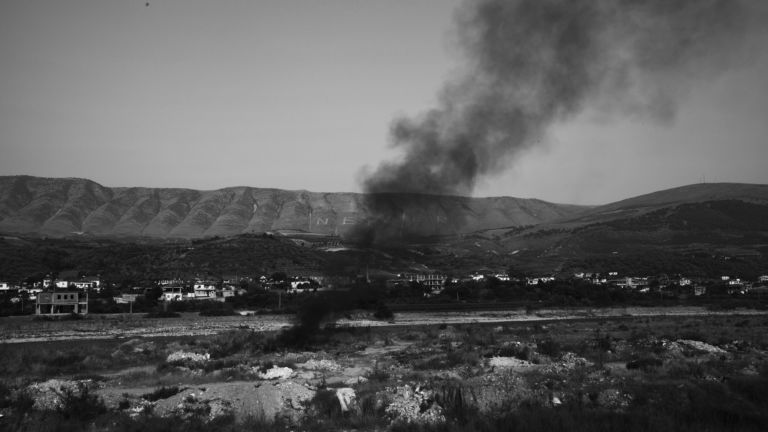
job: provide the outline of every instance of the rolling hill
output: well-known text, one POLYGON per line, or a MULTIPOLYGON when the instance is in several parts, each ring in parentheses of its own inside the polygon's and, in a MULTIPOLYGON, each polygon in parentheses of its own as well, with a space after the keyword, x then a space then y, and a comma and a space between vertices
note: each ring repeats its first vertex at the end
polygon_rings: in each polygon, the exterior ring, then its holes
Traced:
POLYGON ((716 184, 697 184, 656 192, 589 209, 577 215, 531 227, 489 230, 475 237, 471 246, 466 239, 456 245, 466 250, 477 249, 488 251, 495 256, 502 256, 513 264, 540 271, 598 270, 647 268, 649 272, 659 271, 704 273, 742 264, 754 271, 768 272, 768 185, 720 183, 716 184))

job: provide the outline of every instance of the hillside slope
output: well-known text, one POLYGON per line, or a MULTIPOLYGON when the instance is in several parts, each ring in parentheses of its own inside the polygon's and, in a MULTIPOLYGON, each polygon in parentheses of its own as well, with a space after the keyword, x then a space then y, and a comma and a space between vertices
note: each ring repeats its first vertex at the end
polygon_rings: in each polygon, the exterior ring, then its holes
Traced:
MULTIPOLYGON (((275 231, 296 231, 315 234, 343 236, 370 217, 364 195, 352 193, 325 193, 244 187, 234 187, 208 191, 187 189, 135 188, 109 188, 89 180, 69 178, 61 179, 24 176, 0 176, 0 232, 34 234, 58 237, 80 234, 107 236, 166 238, 195 238, 275 231)), ((394 195, 388 197, 391 206, 402 215, 402 223, 425 235, 457 234, 487 229, 538 224, 576 215, 586 207, 550 203, 539 200, 504 197, 492 198, 473 198, 442 196, 394 195)))
MULTIPOLYGON (((709 269, 723 268, 723 263, 733 266, 741 264, 754 270, 768 273, 768 185, 722 183, 718 184, 697 184, 652 193, 590 209, 572 217, 527 228, 491 230, 483 233, 477 249, 490 250, 515 264, 543 271, 589 270, 634 268, 644 268, 650 271, 681 272, 687 270, 705 274, 709 269)), ((457 246, 470 250, 466 244, 457 246)))
POLYGON ((651 193, 592 208, 572 218, 568 218, 567 223, 592 223, 602 221, 631 218, 662 209, 675 207, 686 204, 694 204, 730 200, 735 200, 757 204, 768 204, 768 185, 756 184, 722 183, 704 183, 684 186, 651 193))

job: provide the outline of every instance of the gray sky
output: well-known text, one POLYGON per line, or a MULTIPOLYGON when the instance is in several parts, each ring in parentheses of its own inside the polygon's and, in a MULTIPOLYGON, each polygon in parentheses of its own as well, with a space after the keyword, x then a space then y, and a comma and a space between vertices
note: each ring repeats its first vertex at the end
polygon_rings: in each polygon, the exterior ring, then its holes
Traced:
MULTIPOLYGON (((0 0, 0 175, 25 174, 52 177, 86 177, 107 186, 182 187, 208 189, 240 185, 321 191, 359 191, 359 170, 398 155, 387 147, 389 126, 396 115, 415 115, 433 106, 443 82, 461 66, 461 59, 451 40, 452 14, 458 0, 382 1, 342 0, 271 1, 153 0, 148 8, 143 0, 0 0)), ((539 198, 557 202, 596 204, 701 181, 768 183, 768 57, 765 43, 755 44, 748 66, 731 70, 712 81, 698 84, 680 104, 675 122, 660 125, 641 118, 609 118, 590 111, 556 126, 541 145, 514 160, 505 174, 482 181, 475 196, 502 195, 539 198)))

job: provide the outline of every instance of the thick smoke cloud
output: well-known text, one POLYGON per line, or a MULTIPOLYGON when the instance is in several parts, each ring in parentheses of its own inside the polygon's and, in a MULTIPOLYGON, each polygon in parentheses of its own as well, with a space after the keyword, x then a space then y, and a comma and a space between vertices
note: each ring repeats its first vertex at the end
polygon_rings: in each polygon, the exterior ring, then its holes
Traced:
POLYGON ((383 221, 397 220, 402 209, 394 210, 388 207, 387 193, 408 193, 454 195, 471 195, 478 178, 505 170, 518 153, 540 142, 552 124, 570 119, 588 108, 615 115, 639 115, 661 121, 673 121, 677 101, 691 89, 693 83, 713 76, 741 61, 742 48, 752 25, 750 15, 756 2, 736 0, 468 0, 457 13, 457 40, 467 61, 462 76, 445 85, 440 95, 438 106, 414 118, 398 118, 391 126, 391 146, 402 150, 403 158, 395 162, 384 162, 363 180, 369 208, 379 219, 370 229, 381 230, 383 221))

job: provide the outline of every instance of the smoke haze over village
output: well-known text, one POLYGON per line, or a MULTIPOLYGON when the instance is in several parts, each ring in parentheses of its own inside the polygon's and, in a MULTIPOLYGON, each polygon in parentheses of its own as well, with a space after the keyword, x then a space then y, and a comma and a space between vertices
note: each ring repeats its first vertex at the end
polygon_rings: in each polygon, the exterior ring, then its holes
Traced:
POLYGON ((703 181, 768 183, 767 158, 768 62, 765 27, 766 7, 758 1, 536 2, 469 1, 377 2, 219 2, 159 0, 146 7, 143 1, 110 2, 33 0, 0 3, 0 153, 0 174, 89 178, 109 186, 183 187, 209 189, 241 185, 322 191, 401 191, 482 196, 509 195, 580 204, 599 204, 646 192, 703 181))

